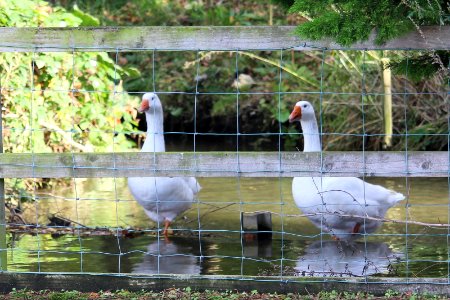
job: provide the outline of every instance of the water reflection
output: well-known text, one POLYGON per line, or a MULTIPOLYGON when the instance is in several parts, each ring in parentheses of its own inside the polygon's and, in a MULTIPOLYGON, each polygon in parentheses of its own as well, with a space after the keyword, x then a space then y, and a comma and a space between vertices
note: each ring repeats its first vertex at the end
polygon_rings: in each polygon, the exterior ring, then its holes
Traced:
POLYGON ((247 233, 242 236, 243 255, 246 257, 273 257, 272 244, 272 233, 247 233))
MULTIPOLYGON (((171 237, 172 246, 160 240, 160 273, 194 273, 226 275, 257 275, 272 262, 285 258, 282 264, 305 272, 344 272, 346 268, 356 275, 387 272, 390 256, 398 256, 385 245, 368 243, 368 255, 367 268, 364 258, 365 248, 360 238, 359 243, 340 251, 335 242, 324 242, 325 249, 320 252, 320 246, 305 242, 320 233, 307 218, 297 216, 302 213, 293 202, 291 194, 292 178, 199 178, 203 187, 197 206, 175 221, 174 228, 181 230, 202 229, 202 254, 209 258, 200 265, 197 258, 200 253, 198 238, 184 239, 171 237), (273 233, 272 240, 240 236, 241 224, 241 212, 268 211, 272 213, 273 233), (165 267, 176 265, 179 258, 181 267, 175 270, 165 267)), ((154 237, 144 235, 131 239, 113 236, 97 236, 92 233, 80 236, 75 231, 73 235, 68 235, 55 239, 46 234, 31 235, 26 234, 14 239, 9 232, 11 243, 8 247, 8 270, 22 272, 35 271, 56 272, 137 272, 158 273, 157 247, 148 244, 155 244, 154 237), (141 251, 151 253, 146 256, 141 251)), ((106 227, 115 233, 115 228, 153 229, 156 225, 149 221, 142 209, 132 198, 126 186, 126 180, 121 178, 84 179, 76 179, 73 186, 36 193, 38 200, 24 204, 24 219, 33 224, 48 225, 48 215, 55 214, 93 228, 106 227)), ((408 224, 408 236, 402 223, 385 223, 371 239, 382 239, 393 249, 405 249, 408 253, 408 263, 394 263, 399 276, 439 277, 448 278, 448 251, 447 228, 439 229, 408 224)), ((388 211, 387 219, 408 220, 432 223, 448 222, 448 198, 449 194, 447 178, 407 178, 409 200, 407 205, 398 205, 388 211)), ((405 193, 405 179, 368 178, 368 181, 405 193)))
POLYGON ((151 243, 147 247, 147 251, 143 257, 142 262, 138 263, 133 266, 132 273, 147 274, 201 274, 201 266, 199 256, 199 243, 187 238, 172 238, 169 240, 157 240, 151 243))
POLYGON ((297 260, 295 269, 302 275, 329 276, 361 276, 385 273, 391 270, 391 264, 399 260, 403 254, 393 252, 386 243, 364 242, 321 241, 316 241, 305 249, 305 254, 297 260))

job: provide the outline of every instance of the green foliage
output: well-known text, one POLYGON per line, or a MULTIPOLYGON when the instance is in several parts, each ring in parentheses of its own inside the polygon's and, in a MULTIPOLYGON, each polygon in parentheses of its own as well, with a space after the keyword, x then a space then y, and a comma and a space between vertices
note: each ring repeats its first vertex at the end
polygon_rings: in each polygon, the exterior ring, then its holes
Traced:
MULTIPOLYGON (((361 99, 345 95, 361 91, 362 74, 364 69, 366 85, 381 87, 380 76, 382 69, 379 59, 356 52, 328 52, 322 74, 322 53, 309 51, 302 53, 284 51, 282 63, 279 51, 241 52, 238 58, 238 74, 247 74, 255 83, 239 89, 239 106, 236 105, 236 57, 234 52, 213 51, 196 54, 192 52, 155 52, 154 65, 151 52, 120 52, 118 58, 119 67, 104 53, 76 53, 74 59, 71 53, 4 54, 2 62, 7 101, 5 116, 9 116, 10 131, 6 133, 8 151, 30 151, 32 146, 40 151, 61 151, 89 149, 96 151, 110 151, 114 138, 116 151, 132 146, 123 133, 131 130, 136 123, 132 107, 137 103, 124 92, 161 91, 164 104, 166 131, 192 132, 195 115, 197 132, 237 133, 236 113, 239 114, 239 131, 245 133, 262 133, 260 140, 255 142, 252 149, 266 149, 272 146, 277 138, 262 135, 267 132, 285 132, 283 143, 286 150, 292 150, 299 140, 298 127, 286 121, 293 104, 303 98, 319 104, 314 94, 323 89, 327 93, 323 98, 323 132, 361 133, 361 99), (203 93, 197 97, 197 112, 192 94, 197 89, 203 93), (69 90, 75 88, 75 93, 48 92, 48 90, 69 90), (31 88, 39 91, 32 94, 35 105, 31 107, 31 88), (269 93, 284 92, 280 102, 276 94, 269 93), (345 102, 345 105, 327 105, 334 102, 345 102), (312 95, 297 95, 298 90, 312 95), (283 81, 279 84, 280 68, 283 81), (120 92, 113 97, 110 91, 120 92), (196 87, 197 66, 199 79, 196 87), (76 68, 70 68, 74 60, 76 68), (24 80, 9 80, 13 77, 24 80), (31 87, 31 73, 34 81, 31 87), (118 135, 113 135, 113 127, 118 135)), ((32 22, 29 27, 45 21, 42 25, 53 24, 59 21, 70 26, 78 26, 95 23, 97 19, 81 12, 85 10, 95 13, 101 24, 198 25, 260 24, 265 17, 263 5, 252 11, 256 4, 251 1, 234 9, 228 5, 218 6, 211 2, 114 1, 85 0, 77 2, 81 9, 73 5, 74 1, 64 1, 71 13, 57 7, 36 7, 25 1, 3 3, 4 11, 16 11, 27 3, 35 13, 23 12, 32 22)), ((318 37, 328 31, 334 35, 343 32, 346 43, 358 36, 362 38, 379 22, 386 26, 386 33, 379 27, 378 32, 383 39, 398 30, 390 17, 420 8, 413 16, 423 21, 445 17, 438 14, 438 18, 428 12, 435 4, 424 6, 419 2, 402 1, 391 8, 392 3, 388 1, 365 2, 355 1, 295 1, 292 11, 301 10, 316 22, 325 17, 329 24, 316 32, 318 37)), ((410 132, 419 126, 418 132, 442 132, 441 112, 433 112, 437 122, 424 126, 419 119, 430 111, 420 105, 410 108, 411 116, 407 121, 410 132)), ((383 117, 380 98, 369 95, 364 100, 368 107, 375 107, 364 112, 368 121, 364 129, 369 133, 379 133, 383 117)), ((361 139, 335 135, 327 137, 325 146, 329 150, 362 149, 361 139)), ((410 138, 411 149, 442 149, 441 138, 410 138)), ((401 52, 391 55, 391 68, 404 75, 401 62, 403 56, 401 52)), ((394 113, 394 130, 402 134, 403 112, 398 108, 394 113)), ((426 59, 419 70, 424 74, 431 74, 437 65, 426 59)), ((368 150, 380 149, 380 139, 374 138, 364 147, 368 150)), ((396 90, 403 90, 401 79, 393 84, 396 90)), ((1 19, 20 18, 6 13, 1 19)), ((408 79, 416 79, 408 69, 408 79)), ((449 64, 442 55, 443 64, 449 64)), ((19 21, 10 25, 19 26, 19 21)), ((401 97, 395 100, 401 104, 401 97)), ((412 84, 408 89, 414 91, 412 84)))
POLYGON ((407 58, 398 58, 390 63, 389 66, 396 74, 400 74, 417 83, 418 82, 425 78, 430 78, 436 74, 441 72, 445 77, 447 71, 447 67, 445 67, 450 65, 450 51, 442 51, 424 52, 416 52, 411 56, 407 58))
POLYGON ((273 3, 278 4, 282 7, 286 9, 290 8, 293 4, 294 4, 295 0, 272 0, 273 3))
POLYGON ((223 115, 227 113, 228 114, 236 114, 236 96, 232 95, 226 95, 225 97, 221 97, 218 101, 214 101, 214 102, 211 109, 211 116, 215 117, 223 115))
POLYGON ((77 26, 80 21, 77 17, 61 8, 60 7, 50 8, 47 3, 43 1, 19 0, 10 0, 12 1, 0 0, 0 26, 6 27, 13 26, 18 27, 41 26, 51 26, 55 27, 60 26, 64 27, 67 26, 77 26))
MULTIPOLYGON (((62 52, 28 53, 0 53, 0 69, 3 92, 4 122, 4 147, 6 152, 97 151, 111 151, 114 145, 116 152, 133 146, 125 137, 125 132, 132 130, 133 119, 129 113, 136 102, 123 92, 120 82, 122 76, 139 76, 135 68, 130 70, 115 65, 105 52, 62 52)), ((95 19, 77 10, 76 16, 60 8, 51 8, 46 2, 22 1, 14 1, 0 2, 1 11, 12 12, 6 26, 51 26, 56 24, 75 27, 87 22, 92 25, 95 19), (30 10, 33 14, 28 16, 30 10)))
MULTIPOLYGON (((167 25, 268 25, 268 9, 269 2, 249 1, 239 3, 225 2, 218 6, 214 1, 160 1, 156 0, 146 1, 122 1, 106 2, 98 0, 86 0, 82 1, 59 1, 71 10, 75 2, 82 9, 98 16, 102 25, 150 25, 154 26, 167 25)), ((142 76, 124 76, 124 89, 129 92, 139 92, 156 90, 162 92, 181 92, 180 94, 160 95, 164 105, 166 131, 180 131, 193 132, 194 112, 193 97, 182 93, 193 93, 196 87, 195 76, 196 72, 195 53, 179 52, 155 52, 155 71, 152 67, 153 62, 152 53, 129 52, 131 53, 120 53, 119 65, 133 65, 142 72, 142 76)), ((236 132, 236 95, 202 95, 198 97, 199 103, 196 114, 197 120, 197 131, 222 133, 227 132, 236 132)), ((199 90, 206 93, 223 92, 235 92, 233 85, 236 69, 234 53, 226 52, 209 54, 200 60, 200 73, 199 90)), ((245 96, 239 98, 239 114, 241 121, 242 130, 256 132, 278 131, 278 111, 276 107, 278 100, 269 96, 256 95, 251 97, 245 96), (259 128, 255 127, 255 112, 258 117, 259 128), (260 101, 270 103, 266 106, 257 106, 260 101)), ((279 68, 279 52, 268 53, 261 53, 261 57, 267 58, 272 61, 264 64, 257 58, 241 57, 239 62, 240 68, 239 73, 249 73, 257 82, 254 86, 239 89, 243 92, 264 92, 278 89, 276 81, 279 68)), ((308 76, 312 73, 306 67, 293 64, 285 65, 301 78, 291 78, 286 86, 293 82, 293 87, 297 86, 297 80, 305 81, 312 80, 317 88, 320 82, 308 76)), ((286 24, 284 11, 274 7, 274 24, 286 24)), ((262 138, 254 146, 274 144, 266 138, 262 138)), ((284 124, 282 132, 295 130, 294 127, 284 124)), ((282 118, 286 119, 289 109, 285 107, 282 118)))
MULTIPOLYGON (((384 0, 369 1, 361 0, 334 0, 330 1, 296 0, 289 10, 292 13, 299 13, 306 17, 310 20, 299 25, 295 32, 302 37, 307 39, 318 40, 325 38, 331 38, 343 46, 349 46, 355 43, 367 40, 372 32, 376 33, 375 44, 381 44, 400 36, 423 25, 450 25, 450 7, 446 1, 442 0, 431 1, 425 0, 412 1, 384 0)), ((421 56, 416 55, 408 60, 400 59, 390 65, 397 74, 405 74, 407 64, 410 78, 415 81, 430 78, 438 72, 443 73, 448 73, 447 68, 450 55, 450 51, 442 51, 432 57, 428 54, 421 56)))
POLYGON ((444 0, 436 1, 429 1, 425 0, 413 1, 381 0, 372 1, 356 0, 334 0, 330 1, 326 0, 317 1, 311 0, 296 0, 289 10, 292 13, 300 13, 307 16, 311 20, 298 26, 296 33, 305 38, 316 40, 328 37, 334 39, 341 45, 348 46, 357 42, 367 40, 371 32, 376 28, 376 35, 375 42, 380 45, 391 39, 399 36, 411 30, 418 25, 428 25, 435 24, 444 25, 448 21, 447 17, 449 8, 444 0))
MULTIPOLYGON (((90 151, 122 151, 130 148, 135 144, 126 138, 125 134, 133 129, 135 114, 133 107, 137 106, 137 99, 129 97, 122 89, 122 78, 140 76, 139 71, 115 65, 106 52, 48 52, 0 53, 0 77, 2 89, 4 152, 57 152, 72 151, 77 152, 90 151)), ((2 26, 65 26, 76 27, 82 25, 99 25, 96 19, 76 9, 73 14, 60 7, 51 7, 47 2, 41 1, 22 0, 4 1, 0 0, 0 21, 2 26)), ((33 188, 30 184, 21 180, 16 180, 12 183, 19 195, 28 188, 33 188)), ((36 181, 38 188, 46 181, 36 181)))
MULTIPOLYGON (((268 20, 267 9, 270 2, 263 2, 254 0, 237 3, 230 1, 225 1, 217 5, 216 1, 199 1, 195 0, 181 1, 164 1, 158 0, 136 1, 129 1, 121 0, 115 1, 93 0, 55 0, 57 4, 70 9, 76 4, 83 10, 99 17, 102 25, 124 25, 169 26, 212 25, 230 26, 235 25, 268 25, 268 20)), ((286 24, 285 16, 282 9, 274 8, 274 24, 286 24)), ((286 2, 286 0, 273 2, 276 4, 286 2)))
POLYGON ((398 296, 400 294, 396 291, 394 291, 390 289, 388 289, 385 294, 385 297, 390 298, 398 296))
POLYGON ((76 4, 73 6, 73 10, 72 13, 77 17, 82 20, 82 23, 78 24, 81 26, 98 26, 100 25, 100 21, 96 18, 80 10, 76 4))
POLYGON ((373 294, 362 292, 352 293, 348 292, 326 291, 304 295, 297 293, 263 293, 256 290, 248 291, 227 290, 223 291, 207 290, 200 292, 187 287, 186 289, 174 288, 167 289, 159 292, 142 290, 143 291, 131 292, 126 290, 93 292, 89 293, 83 293, 75 291, 50 291, 46 290, 42 291, 20 290, 13 289, 13 291, 6 296, 6 299, 28 299, 32 300, 37 299, 102 299, 174 299, 186 300, 197 299, 214 299, 218 300, 233 299, 239 300, 250 299, 284 300, 317 299, 328 300, 335 299, 339 300, 352 299, 446 299, 446 297, 437 295, 411 293, 413 292, 400 293, 391 290, 387 290, 384 296, 374 296, 373 294))

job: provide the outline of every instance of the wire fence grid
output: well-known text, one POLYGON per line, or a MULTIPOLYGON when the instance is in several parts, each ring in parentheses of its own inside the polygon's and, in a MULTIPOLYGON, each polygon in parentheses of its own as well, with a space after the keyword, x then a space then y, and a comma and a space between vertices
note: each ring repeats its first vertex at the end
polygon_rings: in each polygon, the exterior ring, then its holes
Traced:
MULTIPOLYGON (((449 151, 450 125, 448 118, 449 83, 439 76, 417 87, 408 77, 409 66, 404 74, 392 76, 393 132, 386 135, 382 119, 384 90, 380 58, 393 54, 409 57, 420 49, 338 51, 322 48, 298 52, 290 48, 268 49, 264 51, 228 50, 141 49, 132 52, 128 49, 95 48, 99 55, 81 65, 83 52, 74 47, 58 49, 66 52, 43 52, 38 48, 19 54, 28 60, 30 68, 26 86, 12 86, 5 70, 1 76, 2 98, 20 99, 23 115, 15 114, 3 106, 3 135, 9 144, 14 141, 17 145, 5 145, 5 150, 31 154, 33 175, 25 181, 25 188, 18 192, 16 179, 6 179, 7 223, 6 246, 1 248, 8 256, 2 256, 2 270, 17 273, 92 273, 125 276, 156 274, 162 277, 172 274, 213 275, 231 275, 237 279, 247 276, 269 276, 271 281, 325 282, 331 280, 345 283, 359 277, 369 281, 382 276, 397 277, 411 284, 420 277, 441 278, 447 285, 450 277, 449 225, 450 203, 448 175, 437 178, 415 177, 409 172, 408 157, 411 151, 429 149, 427 139, 440 150, 449 151), (58 150, 54 140, 64 144, 59 150, 71 154, 71 164, 74 169, 79 167, 77 152, 90 152, 94 158, 98 151, 113 154, 112 168, 119 169, 120 153, 137 151, 145 138, 145 127, 126 127, 122 125, 134 115, 143 93, 152 92, 158 95, 166 112, 165 125, 166 150, 170 152, 193 152, 194 158, 206 151, 226 151, 234 153, 237 167, 234 177, 210 177, 206 171, 197 176, 202 187, 192 207, 173 222, 170 239, 162 239, 163 223, 151 221, 132 197, 123 178, 70 178, 43 189, 44 181, 35 176, 35 159, 43 149, 42 140, 58 150), (357 151, 362 152, 362 179, 403 193, 407 197, 380 219, 382 226, 375 233, 362 234, 357 241, 334 240, 330 234, 313 226, 307 214, 298 209, 293 201, 291 189, 292 180, 283 176, 283 156, 286 151, 303 151, 303 136, 297 124, 287 125, 288 116, 298 100, 308 100, 314 106, 324 150, 357 151), (405 157, 404 177, 372 177, 365 170, 367 152, 380 149, 386 136, 392 136, 392 147, 405 157), (247 178, 242 176, 240 162, 246 151, 275 151, 279 158, 278 169, 269 172, 271 178, 247 178), (142 78, 144 90, 126 91, 120 74, 131 59, 146 60, 144 69, 138 71, 151 76, 142 78), (94 75, 105 51, 115 64, 109 89, 95 89, 100 83, 79 81, 87 73, 94 75), (70 86, 58 86, 57 80, 45 88, 35 74, 50 66, 51 58, 65 56, 58 72, 66 72, 70 86), (255 234, 244 229, 244 219, 255 212, 269 212, 271 229, 255 234), (100 93, 113 100, 108 108, 108 102, 89 105, 88 119, 79 118, 83 103, 95 102, 100 93), (62 112, 59 116, 44 102, 53 100, 68 99, 62 112), (98 129, 99 112, 108 114, 109 129, 98 129), (446 132, 434 132, 433 121, 445 119, 446 132), (29 120, 24 127, 9 126, 11 119, 29 120), (411 113, 420 113, 424 119, 418 127, 411 113), (53 120, 71 120, 61 128, 53 120), (181 121, 185 108, 189 109, 190 117, 181 121), (96 139, 101 139, 104 145, 96 147, 96 139), (89 143, 80 143, 87 135, 89 143), (138 146, 126 148, 132 142, 138 146)), ((142 161, 140 167, 152 169, 152 161, 142 161)), ((22 163, 15 161, 3 163, 2 168, 22 163)), ((331 211, 327 214, 345 216, 342 212, 331 211)), ((323 163, 323 177, 329 176, 323 163)), ((320 151, 322 163, 327 152, 320 151)), ((148 176, 159 176, 155 169, 148 176)), ((365 223, 371 217, 360 216, 365 223)), ((448 173, 448 163, 441 167, 448 173)), ((159 158, 154 154, 153 163, 159 158)))

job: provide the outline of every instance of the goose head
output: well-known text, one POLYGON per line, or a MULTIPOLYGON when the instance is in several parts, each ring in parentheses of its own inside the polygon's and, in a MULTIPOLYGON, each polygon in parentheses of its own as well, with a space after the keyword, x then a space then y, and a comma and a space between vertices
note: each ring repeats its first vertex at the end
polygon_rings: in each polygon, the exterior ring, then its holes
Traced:
POLYGON ((142 98, 141 104, 139 108, 138 109, 139 112, 162 112, 162 105, 160 100, 158 96, 154 93, 145 93, 142 98))
POLYGON ((313 106, 307 101, 299 101, 295 104, 294 108, 289 117, 289 122, 291 123, 297 121, 310 121, 315 120, 315 114, 313 106))

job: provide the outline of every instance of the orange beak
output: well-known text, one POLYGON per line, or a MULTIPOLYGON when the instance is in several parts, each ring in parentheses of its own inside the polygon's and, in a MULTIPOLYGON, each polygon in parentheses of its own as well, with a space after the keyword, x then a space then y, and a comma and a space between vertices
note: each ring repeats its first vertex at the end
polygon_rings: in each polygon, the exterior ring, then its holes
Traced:
POLYGON ((147 99, 143 99, 145 100, 142 100, 140 107, 138 109, 139 112, 141 113, 149 109, 150 105, 149 106, 149 101, 147 99))
POLYGON ((289 122, 291 123, 295 121, 300 120, 302 115, 301 108, 300 106, 295 106, 289 117, 289 122))

